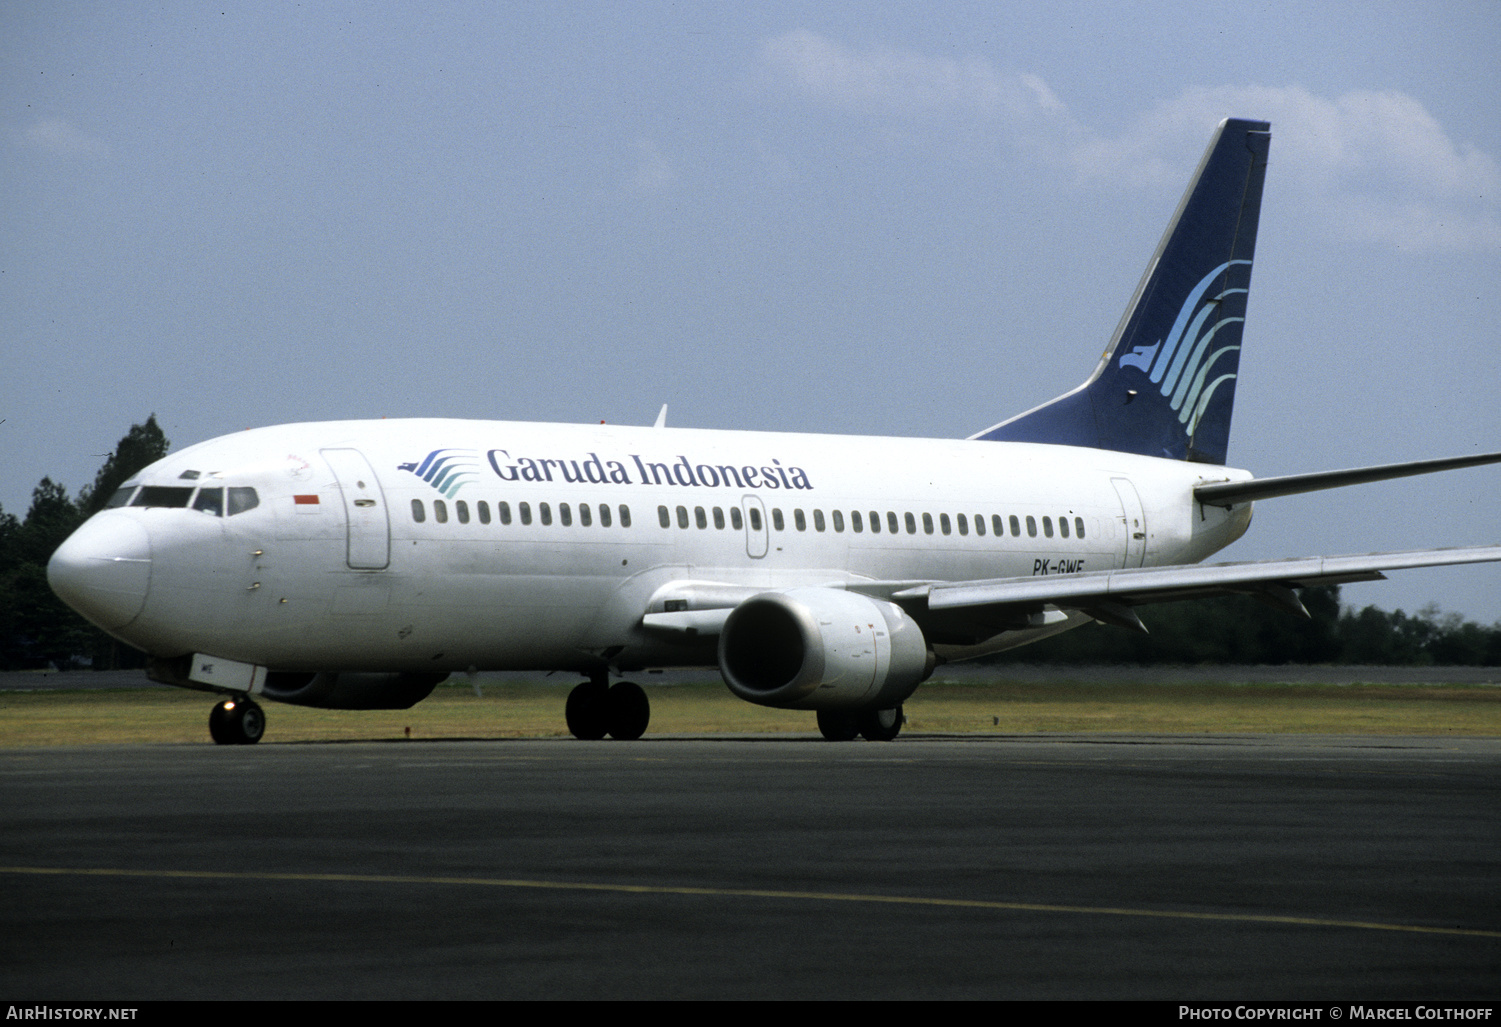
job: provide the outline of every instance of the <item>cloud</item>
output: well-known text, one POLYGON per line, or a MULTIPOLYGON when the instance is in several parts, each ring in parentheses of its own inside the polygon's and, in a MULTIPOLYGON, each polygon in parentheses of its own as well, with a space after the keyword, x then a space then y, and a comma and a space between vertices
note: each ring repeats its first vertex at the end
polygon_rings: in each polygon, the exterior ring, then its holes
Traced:
POLYGON ((1310 213, 1340 236, 1401 247, 1444 250, 1501 249, 1501 221, 1497 215, 1501 170, 1495 158, 1471 145, 1455 142, 1417 99, 1397 91, 1355 90, 1331 99, 1296 86, 1229 85, 1191 88, 1146 110, 1117 135, 1102 135, 1076 118, 1042 78, 1029 73, 1001 71, 980 58, 933 57, 889 47, 850 48, 804 29, 766 40, 759 51, 762 73, 792 94, 821 107, 910 120, 979 116, 992 124, 999 144, 1063 170, 1080 183, 1112 183, 1126 187, 1181 182, 1191 169, 1210 128, 1226 115, 1262 119, 1273 122, 1273 160, 1310 213))
POLYGON ((93 157, 106 156, 109 152, 108 146, 100 140, 86 135, 63 119, 44 119, 25 129, 22 135, 23 145, 64 157, 93 157))
POLYGON ((634 143, 636 154, 635 170, 632 179, 632 185, 638 190, 652 192, 668 188, 678 177, 671 164, 654 143, 646 138, 637 138, 634 143))
POLYGON ((1037 110, 1062 108, 1045 84, 1034 76, 999 72, 981 58, 935 58, 881 45, 858 51, 842 46, 808 30, 796 30, 763 42, 760 61, 772 80, 783 83, 809 99, 829 107, 893 115, 926 115, 965 112, 978 112, 1011 118, 1026 117, 1037 110))

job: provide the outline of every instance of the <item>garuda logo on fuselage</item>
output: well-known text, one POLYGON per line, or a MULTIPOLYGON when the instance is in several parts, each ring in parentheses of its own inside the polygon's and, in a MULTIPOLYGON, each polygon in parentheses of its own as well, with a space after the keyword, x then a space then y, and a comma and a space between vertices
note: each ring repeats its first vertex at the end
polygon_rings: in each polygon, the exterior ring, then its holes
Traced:
POLYGON ((479 453, 474 450, 445 448, 432 451, 420 462, 400 464, 398 469, 410 471, 448 498, 452 498, 462 487, 477 478, 480 465, 479 453))
POLYGON ((1250 260, 1232 260, 1215 268, 1198 283, 1184 302, 1167 337, 1152 346, 1138 346, 1118 360, 1118 367, 1134 366, 1146 373, 1154 384, 1160 383, 1160 394, 1168 399, 1187 435, 1192 436, 1214 393, 1223 384, 1234 381, 1236 373, 1227 370, 1211 378, 1216 362, 1240 349, 1239 345, 1225 345, 1213 350, 1215 336, 1227 325, 1243 322, 1243 317, 1216 318, 1226 297, 1247 292, 1246 288, 1227 288, 1211 298, 1203 296, 1217 278, 1233 265, 1251 265, 1250 260))

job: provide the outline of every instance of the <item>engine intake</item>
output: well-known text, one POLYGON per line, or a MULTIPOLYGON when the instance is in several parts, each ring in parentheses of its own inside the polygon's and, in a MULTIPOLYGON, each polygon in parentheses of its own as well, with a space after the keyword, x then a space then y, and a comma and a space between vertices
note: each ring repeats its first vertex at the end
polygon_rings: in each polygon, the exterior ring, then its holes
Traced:
POLYGON ((801 709, 887 709, 902 703, 932 672, 935 661, 918 626, 899 606, 859 594, 830 588, 808 587, 758 594, 739 604, 726 619, 719 641, 719 667, 729 689, 740 698, 765 706, 801 709))

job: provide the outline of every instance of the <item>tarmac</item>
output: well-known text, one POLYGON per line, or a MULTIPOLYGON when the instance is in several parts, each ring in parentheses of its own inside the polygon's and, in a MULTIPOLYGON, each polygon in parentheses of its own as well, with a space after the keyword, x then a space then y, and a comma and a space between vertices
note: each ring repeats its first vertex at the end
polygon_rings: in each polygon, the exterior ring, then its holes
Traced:
POLYGON ((1213 1000, 1497 1000, 1501 985, 1501 739, 1221 736, 1022 736, 946 738, 905 734, 894 742, 830 744, 806 737, 653 738, 633 743, 558 740, 81 747, 0 751, 0 991, 17 1001, 194 999, 1025 998, 1213 1000))

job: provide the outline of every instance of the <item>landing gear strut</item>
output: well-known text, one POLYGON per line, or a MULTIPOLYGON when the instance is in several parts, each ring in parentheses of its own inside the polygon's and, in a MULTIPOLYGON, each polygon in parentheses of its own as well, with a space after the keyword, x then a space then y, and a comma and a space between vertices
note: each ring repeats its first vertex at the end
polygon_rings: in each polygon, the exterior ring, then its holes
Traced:
POLYGON ((216 705, 211 712, 209 720, 209 731, 214 742, 221 745, 238 744, 254 744, 260 740, 264 732, 266 721, 265 714, 258 704, 247 698, 228 698, 216 705))
POLYGON ((565 715, 569 730, 577 739, 596 740, 608 735, 619 740, 635 740, 643 735, 649 723, 650 715, 649 701, 643 689, 631 682, 620 682, 607 687, 603 678, 597 678, 575 687, 569 695, 566 706, 565 715))

